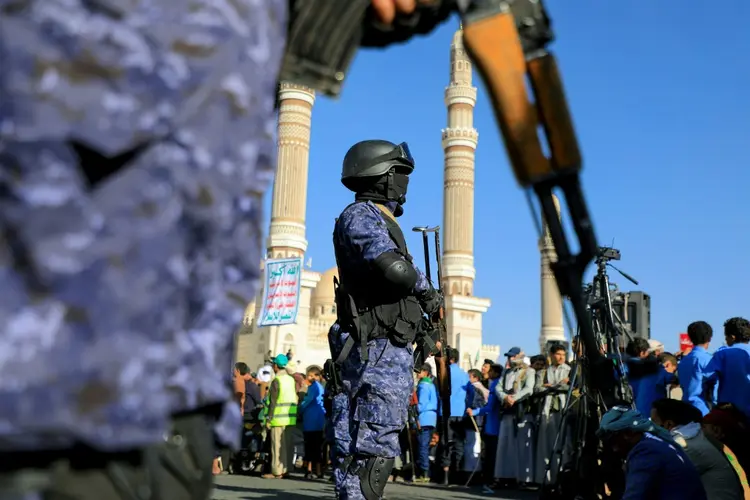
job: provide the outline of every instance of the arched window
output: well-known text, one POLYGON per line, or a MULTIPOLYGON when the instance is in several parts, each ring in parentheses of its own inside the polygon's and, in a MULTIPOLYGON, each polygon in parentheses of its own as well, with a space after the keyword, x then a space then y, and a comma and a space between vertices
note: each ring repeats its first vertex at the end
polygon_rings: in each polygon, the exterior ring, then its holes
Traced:
POLYGON ((287 334, 284 339, 284 342, 282 348, 282 353, 285 354, 290 351, 295 352, 294 343, 294 338, 292 334, 287 334))

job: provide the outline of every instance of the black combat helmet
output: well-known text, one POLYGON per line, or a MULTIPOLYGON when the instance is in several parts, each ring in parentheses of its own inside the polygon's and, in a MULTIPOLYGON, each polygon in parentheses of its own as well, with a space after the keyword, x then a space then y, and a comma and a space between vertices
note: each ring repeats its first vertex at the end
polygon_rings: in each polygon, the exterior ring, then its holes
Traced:
POLYGON ((414 161, 407 144, 403 143, 397 145, 388 141, 380 140, 367 140, 358 143, 351 147, 344 157, 341 180, 348 189, 357 192, 363 184, 364 179, 375 181, 380 177, 390 172, 394 167, 407 176, 414 170, 414 161))

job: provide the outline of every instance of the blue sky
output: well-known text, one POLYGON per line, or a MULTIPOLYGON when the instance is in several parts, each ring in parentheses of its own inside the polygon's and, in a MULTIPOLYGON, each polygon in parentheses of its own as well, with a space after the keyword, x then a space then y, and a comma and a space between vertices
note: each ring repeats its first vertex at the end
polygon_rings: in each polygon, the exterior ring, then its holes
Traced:
MULTIPOLYGON (((750 316, 748 289, 750 282, 750 199, 747 194, 750 183, 750 62, 749 1, 729 0, 712 9, 708 2, 667 0, 653 1, 558 0, 548 2, 558 38, 553 48, 558 58, 585 159, 583 183, 601 245, 613 242, 624 256, 618 265, 641 282, 640 288, 652 296, 652 337, 663 341, 670 350, 677 348, 678 336, 692 320, 708 320, 718 334, 713 347, 723 344, 722 323, 731 316, 750 316)), ((314 108, 307 211, 308 254, 316 271, 335 266, 331 237, 334 219, 353 197, 339 182, 342 157, 354 142, 374 138, 408 142, 417 161, 402 222, 415 260, 422 265, 421 238, 409 230, 413 225, 442 224, 443 153, 439 134, 448 119, 442 96, 448 81, 450 40, 459 23, 454 19, 429 36, 383 51, 361 51, 355 61, 339 101, 319 97, 314 108)), ((523 193, 514 180, 483 87, 475 76, 479 92, 474 124, 480 135, 476 158, 475 233, 476 295, 491 298, 493 305, 484 318, 484 342, 535 350, 540 328, 539 256, 534 226, 523 193)), ((613 275, 613 280, 624 289, 635 289, 613 275)))

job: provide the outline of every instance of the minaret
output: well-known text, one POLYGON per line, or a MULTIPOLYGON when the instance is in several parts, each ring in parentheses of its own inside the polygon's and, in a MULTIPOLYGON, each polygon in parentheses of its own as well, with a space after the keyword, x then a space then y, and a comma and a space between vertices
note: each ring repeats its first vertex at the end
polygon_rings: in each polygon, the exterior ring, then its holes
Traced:
MULTIPOLYGON (((288 82, 282 82, 279 89, 278 136, 277 166, 274 182, 270 228, 267 240, 267 258, 303 258, 308 244, 306 237, 306 206, 312 110, 315 98, 314 90, 288 82)), ((300 357, 308 345, 308 334, 310 322, 310 306, 311 294, 320 279, 320 274, 302 269, 300 297, 296 323, 287 325, 265 327, 257 330, 258 336, 248 336, 244 350, 246 363, 262 363, 264 354, 269 350, 275 354, 291 349, 300 357)), ((256 298, 257 306, 252 314, 259 314, 261 302, 256 298)))
POLYGON ((460 364, 464 369, 475 368, 483 360, 482 329, 482 315, 490 306, 490 300, 473 296, 476 273, 474 266, 474 187, 475 153, 479 134, 473 127, 473 115, 476 102, 477 90, 472 84, 472 66, 463 44, 463 32, 460 27, 453 38, 450 50, 450 80, 445 92, 445 103, 448 113, 447 128, 442 130, 442 144, 444 151, 443 262, 443 286, 446 296, 446 323, 450 346, 457 346, 460 340, 460 364))
POLYGON ((478 133, 473 127, 474 107, 476 103, 477 89, 472 86, 472 66, 463 46, 463 32, 460 28, 453 37, 450 52, 450 82, 445 91, 445 104, 448 110, 447 128, 442 130, 442 144, 444 151, 444 209, 443 220, 444 242, 443 273, 444 287, 448 295, 472 296, 475 274, 473 251, 475 150, 477 146, 478 133))
MULTIPOLYGON (((564 342, 565 338, 563 322, 563 302, 553 273, 550 264, 556 261, 556 254, 546 221, 542 214, 543 234, 539 242, 539 248, 541 256, 541 329, 539 341, 541 352, 545 353, 547 342, 552 341, 564 342)), ((556 211, 559 218, 560 208, 558 199, 553 196, 556 211)))
POLYGON ((274 183, 270 229, 267 241, 267 254, 269 258, 303 257, 308 244, 305 233, 306 203, 312 109, 315 98, 314 91, 306 87, 282 81, 279 92, 278 135, 278 153, 277 166, 274 183))

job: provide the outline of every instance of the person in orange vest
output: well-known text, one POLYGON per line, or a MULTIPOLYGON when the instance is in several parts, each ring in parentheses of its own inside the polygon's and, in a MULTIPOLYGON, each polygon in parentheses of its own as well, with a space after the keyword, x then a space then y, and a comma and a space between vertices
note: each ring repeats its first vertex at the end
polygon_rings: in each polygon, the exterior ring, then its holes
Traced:
POLYGON ((287 478, 294 467, 294 445, 291 434, 286 429, 295 427, 296 423, 298 399, 295 380, 285 369, 288 363, 288 357, 280 353, 273 360, 273 369, 275 376, 270 385, 269 392, 269 402, 266 420, 266 426, 271 436, 271 472, 262 477, 269 479, 287 478))

